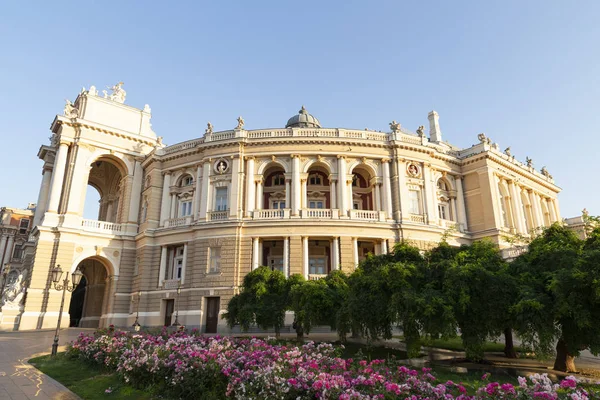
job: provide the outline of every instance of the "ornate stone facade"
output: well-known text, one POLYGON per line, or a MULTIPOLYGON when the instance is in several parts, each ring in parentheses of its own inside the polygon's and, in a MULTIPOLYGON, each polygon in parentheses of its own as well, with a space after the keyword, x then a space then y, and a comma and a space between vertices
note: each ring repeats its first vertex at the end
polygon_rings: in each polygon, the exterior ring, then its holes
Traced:
POLYGON ((303 107, 282 129, 247 129, 251 122, 238 117, 236 129, 219 131, 209 123, 203 137, 165 147, 151 128, 149 105, 140 110, 124 104, 125 94, 121 84, 112 87, 118 95, 99 97, 95 88, 82 92, 71 106, 79 111, 54 118, 52 146, 42 146, 39 156, 45 162, 31 256, 32 273, 20 329, 46 328, 55 325, 61 295, 48 287, 50 269, 58 264, 70 271, 81 268, 86 278, 79 292, 75 290, 71 304, 71 323, 83 326, 132 325, 138 312, 141 325, 152 326, 167 324, 179 304, 179 323, 209 331, 226 329, 219 316, 249 270, 264 264, 280 270, 285 274, 302 274, 308 279, 317 279, 336 269, 351 272, 368 253, 386 253, 400 240, 409 239, 423 248, 433 246, 444 236, 454 245, 488 237, 502 247, 510 246, 507 238, 524 235, 560 219, 557 197, 559 189, 548 174, 543 174, 503 153, 484 134, 474 146, 462 150, 443 141, 437 112, 428 113, 429 139, 423 126, 414 134, 393 120, 389 132, 326 128, 303 107), (82 219, 87 184, 94 186, 102 196, 98 220, 82 219))

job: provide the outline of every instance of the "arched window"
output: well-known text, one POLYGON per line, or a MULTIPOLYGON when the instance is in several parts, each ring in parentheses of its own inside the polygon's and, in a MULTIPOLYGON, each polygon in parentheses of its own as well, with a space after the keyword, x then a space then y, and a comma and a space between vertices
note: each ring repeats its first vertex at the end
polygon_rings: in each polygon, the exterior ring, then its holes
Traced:
POLYGON ((184 187, 193 185, 193 177, 188 175, 189 176, 184 177, 181 182, 181 187, 184 187))

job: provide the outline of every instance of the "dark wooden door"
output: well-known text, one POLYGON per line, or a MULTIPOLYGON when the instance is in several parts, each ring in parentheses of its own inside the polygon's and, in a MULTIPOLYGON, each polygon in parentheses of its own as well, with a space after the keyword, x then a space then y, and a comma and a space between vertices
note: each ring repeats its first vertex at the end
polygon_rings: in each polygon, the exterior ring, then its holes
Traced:
POLYGON ((167 299, 165 305, 165 315, 164 326, 170 326, 172 323, 172 316, 174 312, 174 299, 167 299))
POLYGON ((217 329, 219 312, 220 298, 218 297, 208 297, 206 304, 206 333, 217 333, 217 329))

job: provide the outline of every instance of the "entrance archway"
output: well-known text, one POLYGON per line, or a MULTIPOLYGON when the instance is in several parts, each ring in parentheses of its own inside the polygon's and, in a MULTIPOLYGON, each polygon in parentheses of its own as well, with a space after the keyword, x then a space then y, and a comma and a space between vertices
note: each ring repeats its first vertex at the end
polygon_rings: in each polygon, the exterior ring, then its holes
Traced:
POLYGON ((70 319, 70 326, 86 328, 99 328, 101 317, 105 313, 106 301, 108 298, 109 285, 107 285, 108 272, 104 262, 94 257, 82 260, 77 267, 84 275, 80 283, 72 295, 69 307, 70 319))
MULTIPOLYGON (((126 169, 116 159, 105 156, 99 158, 91 164, 88 181, 88 185, 96 189, 100 197, 99 201, 97 220, 102 221, 120 223, 123 218, 123 205, 121 201, 123 188, 123 177, 126 176, 126 169)), ((97 209, 89 205, 85 206, 90 209, 97 209)))

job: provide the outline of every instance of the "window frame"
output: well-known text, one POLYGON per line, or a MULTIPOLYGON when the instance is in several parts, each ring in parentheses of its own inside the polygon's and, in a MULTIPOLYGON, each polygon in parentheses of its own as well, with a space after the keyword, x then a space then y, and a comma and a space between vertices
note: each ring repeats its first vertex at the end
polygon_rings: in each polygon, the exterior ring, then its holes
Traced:
POLYGON ((221 271, 221 259, 222 257, 221 246, 210 246, 208 250, 208 263, 207 274, 219 274, 221 271))
POLYGON ((229 195, 229 188, 226 186, 219 186, 221 187, 216 187, 214 191, 215 192, 214 203, 213 211, 228 211, 229 209, 228 199, 229 195), (219 191, 224 191, 224 196, 219 196, 219 191), (224 204, 220 204, 220 200, 224 200, 224 204))

